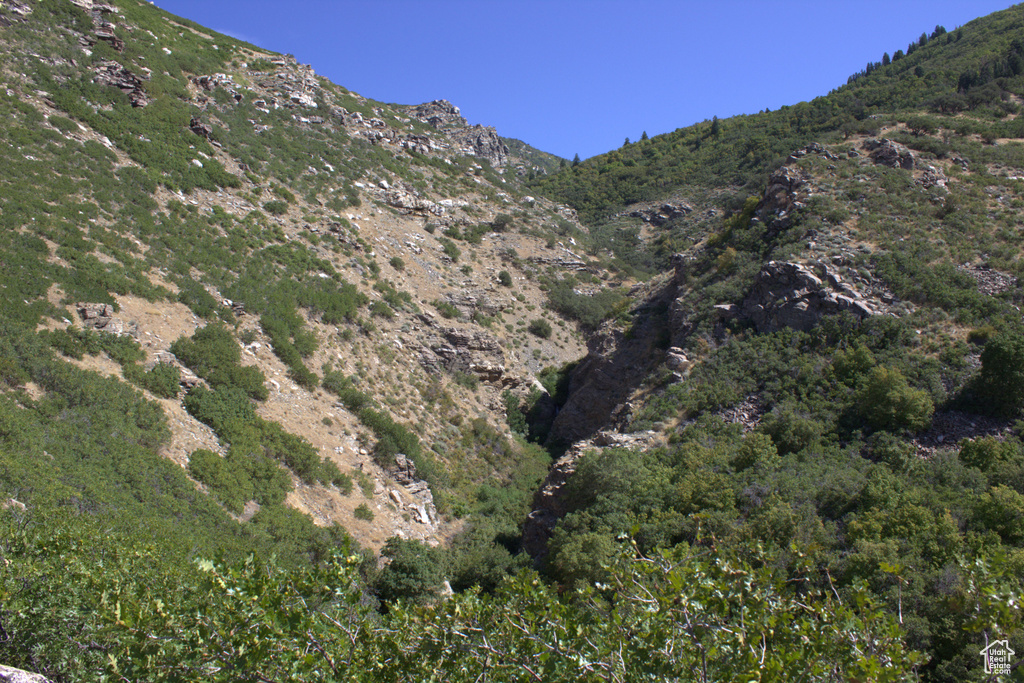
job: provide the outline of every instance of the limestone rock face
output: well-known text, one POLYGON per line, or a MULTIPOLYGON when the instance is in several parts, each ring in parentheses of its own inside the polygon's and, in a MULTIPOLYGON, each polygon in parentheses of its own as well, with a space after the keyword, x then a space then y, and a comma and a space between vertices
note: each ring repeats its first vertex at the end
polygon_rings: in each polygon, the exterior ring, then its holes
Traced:
POLYGON ((662 226, 672 220, 683 217, 692 212, 693 208, 689 205, 681 202, 675 203, 665 203, 657 207, 639 209, 632 211, 628 214, 631 217, 637 218, 656 227, 662 226))
POLYGON ((502 141, 493 127, 488 127, 476 125, 470 128, 452 132, 451 136, 461 147, 463 152, 470 155, 485 159, 496 169, 502 168, 508 163, 509 149, 502 141))
POLYGON ((815 326, 822 316, 836 314, 847 311, 860 318, 881 313, 879 304, 867 300, 851 287, 842 282, 838 275, 825 266, 826 279, 819 278, 808 266, 795 263, 772 261, 765 265, 759 273, 751 290, 740 306, 739 314, 750 320, 760 332, 772 332, 786 327, 806 331, 815 326))
POLYGON ((769 176, 768 185, 762 198, 755 210, 755 215, 773 230, 782 230, 792 225, 792 218, 795 211, 804 207, 809 194, 808 179, 799 169, 783 165, 769 176))
POLYGON ((503 380, 505 373, 505 357, 500 345, 496 339, 485 333, 455 328, 445 328, 426 340, 421 350, 420 362, 427 370, 470 373, 476 375, 482 382, 497 383, 503 380))
POLYGON ((431 102, 413 106, 407 109, 409 115, 428 124, 433 128, 448 135, 455 149, 462 154, 487 159, 494 169, 501 169, 509 162, 509 150, 494 128, 480 125, 470 126, 457 107, 447 100, 436 100, 431 102))
POLYGON ((482 290, 470 290, 445 294, 445 301, 458 309, 460 313, 468 319, 477 313, 487 316, 493 316, 507 309, 509 305, 508 301, 501 300, 482 290))
POLYGON ((148 105, 149 101, 143 89, 143 78, 126 69, 116 62, 107 60, 101 62, 93 67, 94 72, 93 83, 115 87, 127 94, 133 107, 144 107, 148 105))
POLYGON ((788 158, 786 163, 792 163, 801 158, 811 155, 819 156, 831 160, 837 160, 839 157, 827 150, 818 143, 812 142, 803 148, 792 152, 788 158))
POLYGON ((901 168, 909 171, 914 168, 916 159, 911 151, 903 145, 888 139, 870 140, 865 142, 865 147, 870 153, 871 158, 877 164, 888 166, 892 168, 901 168))
POLYGON ((51 683, 49 679, 41 675, 10 667, 4 665, 0 665, 0 683, 51 683))
POLYGON ((437 130, 450 127, 465 127, 469 124, 462 116, 458 107, 446 100, 440 99, 414 106, 410 108, 410 115, 422 121, 426 122, 437 130))
POLYGON ((83 322, 83 326, 88 329, 93 329, 110 333, 117 336, 126 335, 138 338, 139 334, 138 324, 133 321, 127 321, 115 316, 114 308, 111 304, 95 303, 77 303, 76 307, 83 322))
POLYGON ((391 490, 389 494, 392 501, 401 509, 407 510, 413 514, 413 519, 418 523, 431 528, 435 527, 437 523, 437 513, 431 490, 427 482, 416 477, 417 472, 414 463, 403 454, 395 454, 395 465, 389 469, 389 473, 398 485, 404 488, 405 497, 399 491, 391 490))
POLYGON ((0 17, 0 27, 9 27, 16 21, 22 20, 32 12, 32 7, 24 2, 16 0, 9 0, 5 3, 5 7, 13 16, 4 15, 0 17))
POLYGON ((946 192, 949 179, 942 170, 934 166, 928 165, 916 180, 917 183, 926 188, 937 188, 946 192))
POLYGON ((192 132, 199 136, 209 140, 212 134, 212 128, 208 125, 204 123, 197 117, 193 117, 190 121, 189 127, 192 132))

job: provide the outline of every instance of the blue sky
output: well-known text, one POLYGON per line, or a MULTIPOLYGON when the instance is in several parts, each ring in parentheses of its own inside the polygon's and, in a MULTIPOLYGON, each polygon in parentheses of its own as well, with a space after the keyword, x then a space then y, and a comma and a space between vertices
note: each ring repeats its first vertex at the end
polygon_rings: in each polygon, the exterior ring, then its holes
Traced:
POLYGON ((160 8, 274 51, 291 54, 337 84, 378 101, 412 104, 444 98, 459 106, 470 123, 495 126, 501 135, 517 138, 558 156, 586 158, 621 146, 626 137, 636 141, 645 130, 651 136, 717 116, 721 118, 809 100, 845 83, 848 76, 939 26, 951 30, 975 18, 1012 6, 1011 0, 629 0, 158 0, 160 8))

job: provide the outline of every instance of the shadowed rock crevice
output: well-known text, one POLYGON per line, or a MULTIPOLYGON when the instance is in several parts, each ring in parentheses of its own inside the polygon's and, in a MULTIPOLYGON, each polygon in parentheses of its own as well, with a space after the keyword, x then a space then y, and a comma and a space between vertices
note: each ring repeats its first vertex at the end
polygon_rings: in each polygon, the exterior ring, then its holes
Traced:
POLYGON ((588 353, 571 374, 567 401, 554 420, 548 442, 549 446, 568 445, 589 438, 600 430, 626 424, 630 413, 629 398, 640 386, 646 376, 663 362, 668 344, 668 309, 676 294, 676 284, 671 280, 633 310, 633 322, 628 330, 621 329, 613 321, 604 324, 588 341, 588 353))

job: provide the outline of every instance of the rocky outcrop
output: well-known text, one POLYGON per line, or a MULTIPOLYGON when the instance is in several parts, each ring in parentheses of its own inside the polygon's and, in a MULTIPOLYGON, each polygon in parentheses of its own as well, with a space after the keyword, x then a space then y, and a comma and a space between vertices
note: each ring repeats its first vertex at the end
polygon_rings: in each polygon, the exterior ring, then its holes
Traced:
POLYGON ((667 368, 681 377, 689 373, 695 363, 687 357, 684 350, 679 347, 671 347, 668 351, 665 358, 665 364, 667 368))
POLYGON ((805 206, 810 192, 808 177, 799 169, 787 166, 782 166, 770 175, 765 193, 755 209, 755 216, 773 231, 781 230, 792 226, 794 213, 805 206))
POLYGON ((596 270, 581 259, 575 256, 567 258, 562 256, 552 257, 531 256, 527 260, 532 263, 545 266, 553 266, 562 271, 576 271, 580 272, 596 270))
POLYGON ((133 321, 127 321, 115 316, 114 305, 99 303, 81 303, 76 303, 76 308, 83 321, 83 326, 88 329, 93 329, 113 334, 117 336, 127 335, 138 338, 139 334, 138 324, 133 321))
POLYGON ((494 169, 501 169, 507 164, 509 157, 509 150, 494 128, 476 125, 472 127, 462 130, 451 131, 449 134, 463 154, 473 156, 487 160, 494 169))
POLYGON ((648 449, 658 437, 657 432, 644 432, 629 434, 599 432, 589 440, 578 442, 554 463, 543 483, 534 496, 533 508, 526 521, 522 539, 523 549, 538 563, 547 555, 547 545, 556 524, 568 511, 566 506, 565 487, 577 468, 581 459, 589 452, 606 448, 648 449))
POLYGON ((416 522, 432 528, 437 525, 437 513, 431 490, 427 482, 416 477, 417 471, 414 463, 403 454, 396 454, 394 467, 389 468, 388 472, 395 482, 404 488, 406 494, 412 501, 407 500, 397 491, 391 490, 388 497, 401 509, 405 509, 412 513, 416 522))
POLYGON ((426 123, 436 130, 446 134, 452 142, 452 149, 461 154, 485 159, 496 169, 502 169, 509 161, 509 149, 493 127, 477 125, 470 126, 457 107, 447 100, 437 100, 427 103, 406 107, 405 111, 414 118, 426 123))
POLYGON ((275 108, 279 106, 290 108, 298 107, 313 108, 318 107, 315 96, 319 88, 319 83, 311 66, 298 63, 293 57, 288 56, 270 60, 278 70, 273 75, 260 79, 256 84, 261 88, 275 93, 278 97, 273 99, 272 104, 275 108))
POLYGON ((14 0, 8 0, 0 5, 0 9, 10 12, 10 14, 0 14, 0 27, 7 27, 12 26, 15 21, 23 21, 32 11, 32 7, 25 3, 14 0))
POLYGON ((751 321, 760 332, 772 332, 786 327, 806 331, 814 327, 823 315, 833 315, 846 311, 860 318, 881 313, 884 309, 879 302, 869 301, 840 279, 839 275, 827 266, 819 265, 826 272, 824 280, 803 264, 773 261, 766 264, 759 273, 750 292, 738 308, 730 307, 726 313, 738 315, 751 321))
POLYGON ((933 166, 927 166, 914 181, 925 188, 937 188, 946 192, 949 179, 942 170, 933 166))
POLYGON ((107 21, 97 20, 94 35, 97 40, 101 40, 108 43, 115 51, 122 52, 125 45, 124 41, 115 34, 115 25, 107 21))
POLYGON ((900 168, 911 171, 914 167, 916 159, 911 151, 905 146, 888 139, 876 140, 866 140, 863 147, 869 151, 871 159, 877 164, 883 165, 893 168, 900 168))
POLYGON ((148 105, 149 101, 143 89, 144 79, 113 61, 105 60, 93 66, 94 75, 93 82, 99 84, 117 88, 128 95, 129 100, 133 107, 144 107, 148 105))
POLYGON ((94 29, 92 36, 83 36, 84 45, 90 47, 100 40, 107 42, 116 52, 122 52, 125 45, 124 41, 115 34, 116 25, 109 20, 110 15, 118 13, 119 9, 115 5, 87 0, 71 0, 71 2, 87 12, 92 18, 94 29))
POLYGON ((405 214, 415 213, 422 214, 429 214, 440 216, 446 213, 446 208, 440 204, 424 198, 415 193, 402 189, 392 188, 379 193, 380 198, 387 204, 405 214))
POLYGON ((189 127, 192 132, 208 140, 212 137, 212 128, 208 125, 202 122, 199 118, 193 117, 190 121, 189 127))
POLYGON ((652 225, 656 227, 660 227, 673 220, 684 217, 694 210, 690 205, 679 202, 677 203, 664 203, 655 207, 641 208, 630 211, 627 215, 634 218, 638 218, 644 222, 652 225))
POLYGON ((437 372, 442 370, 454 373, 459 372, 475 375, 480 381, 491 383, 501 383, 505 376, 505 361, 504 354, 498 341, 486 333, 454 328, 444 328, 436 335, 432 336, 425 341, 421 349, 420 362, 428 371, 437 372))
POLYGON ((180 386, 187 390, 204 383, 192 370, 182 364, 172 352, 164 350, 156 352, 154 356, 154 360, 146 366, 147 371, 159 364, 163 364, 175 367, 179 370, 180 382, 180 386))
POLYGON ((1017 278, 1011 275, 994 270, 990 266, 965 263, 957 267, 958 271, 966 274, 976 281, 980 292, 990 296, 1001 294, 1017 286, 1018 282, 1017 278))
POLYGON ((810 176, 801 169, 791 165, 807 156, 816 156, 830 160, 838 159, 837 155, 833 154, 817 143, 811 143, 803 148, 792 152, 787 159, 787 164, 774 171, 769 177, 766 189, 754 212, 755 218, 765 224, 771 233, 783 230, 793 225, 794 216, 797 211, 805 207, 806 203, 814 188, 810 181, 810 176))
POLYGON ((474 290, 445 294, 445 301, 459 310, 460 314, 467 318, 471 318, 476 314, 488 316, 495 316, 509 307, 509 302, 497 299, 483 290, 474 290))
POLYGON ((219 88, 226 90, 233 98, 237 102, 241 102, 244 96, 238 91, 238 87, 231 77, 223 73, 213 73, 215 74, 197 76, 192 78, 191 82, 203 90, 209 92, 219 88))
POLYGON ((792 152, 785 163, 789 164, 810 155, 817 156, 830 160, 839 160, 838 155, 831 153, 818 143, 812 142, 803 148, 792 152))
POLYGON ((38 674, 33 673, 0 664, 0 683, 50 683, 50 679, 38 674))
POLYGON ((461 113, 459 108, 447 100, 441 99, 409 107, 406 111, 413 117, 428 124, 435 129, 439 130, 457 127, 467 127, 468 123, 461 113))

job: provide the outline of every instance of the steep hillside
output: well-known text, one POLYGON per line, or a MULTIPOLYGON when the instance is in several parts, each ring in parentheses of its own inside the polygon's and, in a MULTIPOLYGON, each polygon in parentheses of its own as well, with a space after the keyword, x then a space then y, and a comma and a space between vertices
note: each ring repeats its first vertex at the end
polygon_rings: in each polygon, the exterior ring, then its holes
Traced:
POLYGON ((1024 433, 1024 342, 1021 231, 1024 214, 1023 6, 947 31, 938 28, 826 96, 771 112, 698 124, 571 165, 485 126, 471 126, 450 101, 391 106, 348 91, 306 66, 132 0, 0 1, 0 525, 0 661, 43 672, 55 680, 574 680, 986 680, 979 651, 990 642, 1024 652, 1024 433))
MULTIPOLYGON (((511 169, 534 168, 511 152, 492 128, 469 126, 450 102, 394 107, 363 98, 321 78, 310 67, 212 32, 141 3, 53 2, 3 4, 4 50, 2 221, 5 337, 40 341, 68 363, 138 388, 140 405, 159 406, 167 419, 157 450, 178 469, 161 476, 188 477, 230 514, 257 521, 298 509, 323 528, 339 525, 367 548, 378 549, 393 535, 443 543, 459 530, 482 483, 537 475, 547 456, 515 445, 505 419, 506 398, 533 391, 540 369, 579 358, 585 346, 574 325, 544 310, 540 284, 587 267, 567 239, 581 230, 570 211, 522 192, 511 169), (223 410, 240 412, 242 424, 218 417, 223 410), (404 469, 394 458, 399 452, 410 459, 404 469)), ((11 349, 7 356, 13 368, 11 409, 39 411, 24 401, 56 390, 30 371, 27 352, 11 349)), ((14 496, 28 481, 14 478, 7 486, 14 496)), ((103 494, 96 494, 87 504, 104 508, 103 494)))
POLYGON ((631 297, 626 314, 604 323, 589 340, 589 352, 567 378, 564 403, 552 426, 551 440, 575 445, 556 462, 536 499, 525 533, 525 545, 554 579, 574 586, 602 580, 622 534, 628 533, 644 554, 665 547, 698 547, 759 557, 767 548, 778 570, 796 581, 809 563, 816 568, 812 581, 841 595, 864 582, 900 617, 907 644, 929 656, 916 672, 927 680, 974 680, 981 676, 977 652, 996 633, 1020 643, 1020 612, 1002 621, 974 620, 979 608, 965 562, 994 568, 1004 596, 1019 595, 1024 548, 1018 522, 1024 491, 1021 422, 1024 388, 1020 226, 1024 220, 1024 131, 1021 126, 1023 8, 1019 7, 920 40, 895 60, 888 56, 828 96, 774 112, 705 123, 602 155, 537 182, 592 220, 587 248, 634 272, 671 270, 653 277, 631 297))

